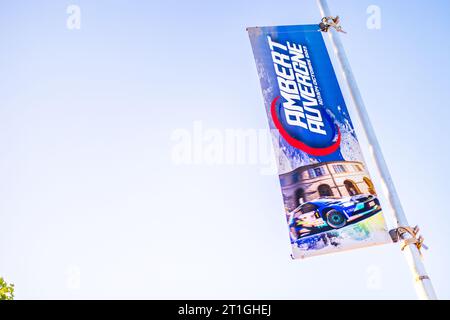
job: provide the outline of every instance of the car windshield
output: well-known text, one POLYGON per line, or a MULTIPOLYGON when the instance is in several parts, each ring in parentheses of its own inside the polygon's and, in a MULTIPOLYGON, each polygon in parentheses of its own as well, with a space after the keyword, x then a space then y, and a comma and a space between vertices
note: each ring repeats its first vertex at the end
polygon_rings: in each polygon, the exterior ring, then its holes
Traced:
POLYGON ((300 208, 301 213, 307 213, 315 211, 317 208, 314 204, 308 203, 304 203, 306 204, 303 204, 300 208))

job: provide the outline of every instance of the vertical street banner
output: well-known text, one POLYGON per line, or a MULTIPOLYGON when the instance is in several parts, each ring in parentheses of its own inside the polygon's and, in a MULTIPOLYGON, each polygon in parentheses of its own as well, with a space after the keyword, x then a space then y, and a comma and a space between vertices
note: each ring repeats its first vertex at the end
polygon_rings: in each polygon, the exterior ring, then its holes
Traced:
POLYGON ((248 29, 262 89, 268 119, 277 158, 279 177, 294 259, 391 242, 376 191, 366 167, 357 137, 351 120, 321 32, 318 25, 258 27, 248 29))

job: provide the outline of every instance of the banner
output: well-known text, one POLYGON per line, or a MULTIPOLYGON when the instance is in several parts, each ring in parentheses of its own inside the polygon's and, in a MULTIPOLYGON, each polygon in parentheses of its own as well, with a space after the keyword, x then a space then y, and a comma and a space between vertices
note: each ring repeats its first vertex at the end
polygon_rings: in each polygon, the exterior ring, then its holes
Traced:
POLYGON ((268 118, 277 157, 279 177, 294 258, 298 258, 391 242, 376 191, 367 171, 357 138, 318 24, 301 26, 257 27, 248 29, 258 71, 268 118))

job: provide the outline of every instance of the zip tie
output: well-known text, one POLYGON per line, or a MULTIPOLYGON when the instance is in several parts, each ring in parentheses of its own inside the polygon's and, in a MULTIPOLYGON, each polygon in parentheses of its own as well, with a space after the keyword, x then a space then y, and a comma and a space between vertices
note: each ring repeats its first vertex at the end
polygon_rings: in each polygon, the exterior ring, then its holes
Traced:
POLYGON ((334 17, 330 16, 328 17, 324 17, 322 18, 320 24, 319 22, 320 31, 324 32, 328 32, 329 28, 332 27, 338 32, 346 33, 342 28, 339 23, 340 23, 340 19, 339 16, 334 17))
POLYGON ((416 277, 416 281, 430 280, 430 277, 426 275, 421 275, 423 276, 418 276, 416 277))
POLYGON ((426 251, 429 248, 423 243, 425 239, 421 236, 417 236, 420 230, 418 226, 415 226, 414 228, 407 226, 401 226, 397 228, 389 231, 391 237, 394 242, 398 242, 401 238, 403 241, 401 248, 402 251, 409 245, 414 243, 421 254, 421 250, 423 247, 426 251), (412 237, 407 239, 403 239, 404 234, 408 234, 412 237))

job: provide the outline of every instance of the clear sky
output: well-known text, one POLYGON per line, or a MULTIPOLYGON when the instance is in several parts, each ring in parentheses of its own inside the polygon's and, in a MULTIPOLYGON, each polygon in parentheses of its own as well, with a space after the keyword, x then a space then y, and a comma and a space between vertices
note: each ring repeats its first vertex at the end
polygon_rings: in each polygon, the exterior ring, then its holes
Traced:
MULTIPOLYGON (((196 164, 177 164, 173 156, 176 132, 193 133, 198 124, 220 138, 229 129, 267 130, 267 121, 252 52, 245 27, 263 25, 308 24, 319 22, 320 16, 315 0, 143 1, 88 0, 60 1, 0 1, 0 275, 16 285, 16 298, 283 298, 304 299, 327 298, 415 298, 411 277, 397 245, 387 245, 298 261, 289 259, 290 247, 277 175, 262 174, 261 163, 209 163, 203 159, 196 164), (67 29, 67 7, 73 3, 81 8, 81 30, 67 29)), ((329 0, 330 9, 341 16, 347 35, 341 37, 411 224, 420 224, 430 250, 424 253, 428 270, 440 298, 450 298, 448 231, 450 220, 448 209, 450 115, 448 15, 449 1, 329 0), (368 5, 377 5, 381 11, 381 30, 367 29, 368 5)), ((199 148, 219 144, 218 139, 204 137, 199 148)))

